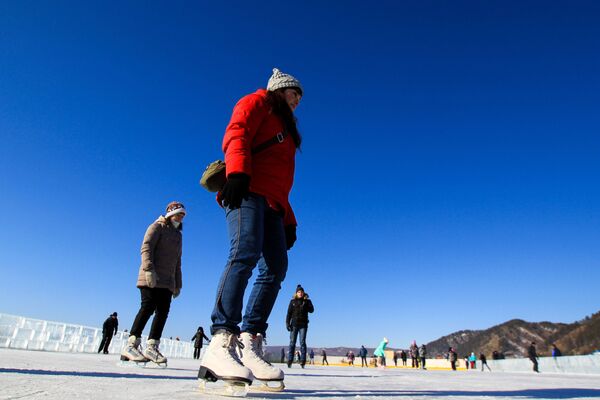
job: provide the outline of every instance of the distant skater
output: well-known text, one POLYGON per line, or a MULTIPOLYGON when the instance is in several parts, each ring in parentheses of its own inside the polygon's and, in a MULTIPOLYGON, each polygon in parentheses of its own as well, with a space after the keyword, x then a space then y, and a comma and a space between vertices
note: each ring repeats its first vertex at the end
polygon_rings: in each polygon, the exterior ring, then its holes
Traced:
POLYGON ((421 367, 422 369, 426 369, 426 361, 427 351, 425 343, 424 345, 423 343, 419 349, 419 356, 421 363, 421 367))
POLYGON ((99 354, 102 350, 104 354, 108 354, 108 349, 114 334, 115 336, 118 330, 118 325, 117 312, 113 312, 105 321, 103 324, 102 334, 103 333, 102 339, 100 345, 98 349, 99 354))
POLYGON ((360 350, 359 351, 359 355, 361 359, 361 367, 365 367, 365 365, 368 369, 367 353, 368 355, 367 349, 362 345, 360 350))
POLYGON ((400 353, 400 357, 402 361, 402 366, 407 366, 407 354, 403 349, 400 353))
POLYGON ((451 347, 450 347, 448 351, 448 358, 450 362, 452 370, 455 371, 456 371, 456 364, 458 357, 458 356, 455 350, 451 347))
POLYGON ((470 363, 470 367, 471 369, 475 369, 476 367, 476 362, 477 358, 474 352, 472 352, 469 357, 468 359, 470 363))
POLYGON ((481 369, 482 373, 484 370, 484 366, 487 367, 490 372, 491 372, 491 369, 487 363, 487 361, 486 356, 482 353, 481 352, 479 358, 481 362, 481 369))
POLYGON ((325 364, 329 365, 328 361, 327 360, 327 355, 325 350, 324 349, 321 351, 322 361, 322 365, 326 365, 325 364))
POLYGON ((410 347, 409 350, 412 363, 411 367, 414 368, 419 368, 418 349, 417 343, 414 339, 413 342, 410 347))
POLYGON ((383 339, 375 350, 374 353, 375 356, 378 357, 378 363, 380 367, 385 368, 386 364, 385 357, 385 349, 389 342, 388 340, 385 336, 383 339))
POLYGON ((531 342, 531 344, 528 349, 528 358, 532 361, 533 365, 533 371, 537 373, 539 373, 538 364, 538 360, 537 362, 538 356, 536 350, 536 344, 535 342, 531 342))
POLYGON ((552 344, 552 357, 554 358, 562 356, 562 352, 561 351, 556 345, 557 344, 552 344))
POLYGON ((314 361, 315 354, 313 349, 311 349, 309 355, 310 360, 310 364, 314 365, 315 364, 314 361))
POLYGON ((203 346, 203 342, 204 338, 208 343, 210 341, 208 337, 205 335, 203 328, 199 326, 196 333, 194 335, 190 340, 194 342, 194 353, 193 357, 194 359, 198 359, 200 358, 201 350, 203 346))

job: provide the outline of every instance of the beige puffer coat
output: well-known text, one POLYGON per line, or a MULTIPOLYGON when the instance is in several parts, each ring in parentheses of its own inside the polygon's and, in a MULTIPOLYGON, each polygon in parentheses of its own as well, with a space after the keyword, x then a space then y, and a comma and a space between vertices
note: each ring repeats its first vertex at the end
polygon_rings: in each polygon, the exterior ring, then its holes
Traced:
POLYGON ((149 226, 145 234, 141 249, 141 265, 139 271, 137 283, 138 288, 147 286, 145 271, 155 270, 157 278, 156 288, 167 288, 173 292, 182 287, 181 261, 182 249, 182 240, 181 227, 175 228, 164 216, 160 216, 156 221, 149 226))

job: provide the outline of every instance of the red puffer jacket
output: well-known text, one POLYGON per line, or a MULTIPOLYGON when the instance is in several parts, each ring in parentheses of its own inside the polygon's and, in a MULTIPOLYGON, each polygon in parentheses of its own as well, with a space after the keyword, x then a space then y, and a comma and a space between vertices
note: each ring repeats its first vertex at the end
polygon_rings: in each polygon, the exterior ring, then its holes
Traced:
POLYGON ((254 93, 243 97, 235 106, 230 122, 227 127, 223 141, 223 150, 225 154, 226 172, 227 176, 233 173, 243 173, 251 176, 250 191, 265 197, 270 207, 284 213, 284 225, 298 225, 288 199, 293 183, 295 163, 296 146, 291 136, 286 136, 282 143, 276 144, 253 156, 251 149, 271 139, 279 133, 283 132, 284 126, 279 117, 271 113, 271 108, 267 102, 267 90, 259 89, 254 93))

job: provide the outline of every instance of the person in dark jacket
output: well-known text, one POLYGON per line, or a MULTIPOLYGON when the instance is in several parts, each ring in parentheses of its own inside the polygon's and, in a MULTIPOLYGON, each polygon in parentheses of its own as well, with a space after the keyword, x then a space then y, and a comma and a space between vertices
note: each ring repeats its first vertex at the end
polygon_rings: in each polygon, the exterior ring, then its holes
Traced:
POLYGON ((121 360, 138 362, 146 360, 150 360, 159 364, 164 364, 168 361, 159 351, 160 340, 170 310, 171 300, 179 296, 182 286, 181 260, 182 252, 182 232, 183 222, 186 212, 183 204, 178 202, 172 202, 167 205, 165 215, 160 217, 147 228, 141 247, 141 263, 138 274, 137 286, 140 291, 141 299, 140 308, 132 325, 127 345, 121 352, 121 360), (154 315, 148 336, 147 345, 142 354, 140 346, 142 333, 148 321, 154 315))
POLYGON ((112 337, 117 334, 118 329, 118 325, 117 312, 113 312, 105 321, 103 324, 102 334, 103 333, 102 339, 100 345, 98 349, 99 354, 102 350, 104 354, 108 354, 108 350, 112 337))
POLYGON ((552 357, 554 358, 562 356, 562 352, 561 351, 556 345, 557 344, 552 344, 552 357))
POLYGON ((538 364, 538 360, 537 362, 538 356, 536 350, 536 344, 535 342, 531 342, 531 344, 528 349, 528 358, 532 361, 533 365, 533 371, 537 373, 539 373, 538 364))
POLYGON ((407 354, 403 349, 400 353, 400 357, 402 360, 402 366, 407 366, 407 354))
POLYGON ((309 319, 308 318, 308 313, 314 312, 314 307, 308 295, 304 290, 301 285, 297 285, 296 292, 288 307, 286 318, 286 325, 287 329, 290 333, 290 340, 288 352, 288 367, 291 367, 292 362, 298 336, 300 336, 300 350, 301 352, 300 363, 303 369, 306 362, 306 354, 307 350, 306 343, 306 338, 309 319))
POLYGON ((202 347, 203 347, 203 341, 204 339, 208 341, 210 341, 210 339, 206 336, 202 327, 200 326, 195 334, 191 339, 191 341, 194 341, 194 354, 193 358, 195 359, 199 359, 202 347))
POLYGON ((359 355, 361 358, 361 367, 365 367, 365 365, 368 369, 368 365, 367 358, 368 352, 366 348, 362 345, 360 350, 359 351, 359 355))
POLYGON ((482 353, 481 352, 479 358, 481 362, 481 369, 482 373, 484 370, 484 366, 487 367, 490 372, 491 372, 491 369, 487 363, 487 359, 485 355, 482 353))
POLYGON ((427 349, 425 344, 422 344, 420 347, 418 352, 421 363, 421 367, 422 369, 426 369, 426 365, 427 349))
POLYGON ((327 360, 327 355, 325 350, 324 349, 321 351, 322 361, 322 365, 326 365, 325 364, 329 365, 328 361, 327 360))
POLYGON ((448 351, 448 358, 451 364, 451 366, 452 370, 456 371, 456 363, 458 359, 458 356, 454 348, 450 347, 448 351))

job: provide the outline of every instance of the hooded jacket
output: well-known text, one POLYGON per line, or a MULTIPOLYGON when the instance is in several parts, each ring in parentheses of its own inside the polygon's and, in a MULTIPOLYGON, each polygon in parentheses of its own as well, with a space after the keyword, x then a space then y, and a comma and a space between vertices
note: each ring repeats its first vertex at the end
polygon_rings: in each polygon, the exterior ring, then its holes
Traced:
POLYGON ((385 353, 384 351, 387 346, 388 342, 384 340, 382 340, 380 344, 378 346, 374 351, 374 355, 380 357, 385 357, 385 353))
MULTIPOLYGON (((225 155, 226 175, 241 173, 251 176, 250 185, 250 192, 264 196, 270 207, 283 213, 284 225, 298 225, 288 199, 293 184, 295 165, 296 146, 291 136, 286 136, 282 143, 276 144, 253 156, 252 149, 276 136, 284 131, 284 125, 280 118, 271 112, 271 108, 267 101, 267 90, 259 89, 254 93, 246 96, 239 100, 235 107, 225 133, 222 146, 225 155)), ((220 192, 216 200, 221 201, 220 192)))
POLYGON ((205 335, 203 328, 200 327, 195 334, 191 339, 191 341, 194 341, 194 347, 197 348, 202 348, 203 346, 203 339, 207 339, 205 340, 209 341, 211 340, 205 335))
POLYGON ((164 216, 160 216, 156 221, 149 226, 145 234, 141 248, 141 264, 139 270, 137 284, 137 288, 147 287, 145 271, 155 270, 157 278, 156 288, 167 288, 173 292, 182 287, 181 261, 182 249, 182 233, 181 235, 182 224, 176 229, 164 216))

